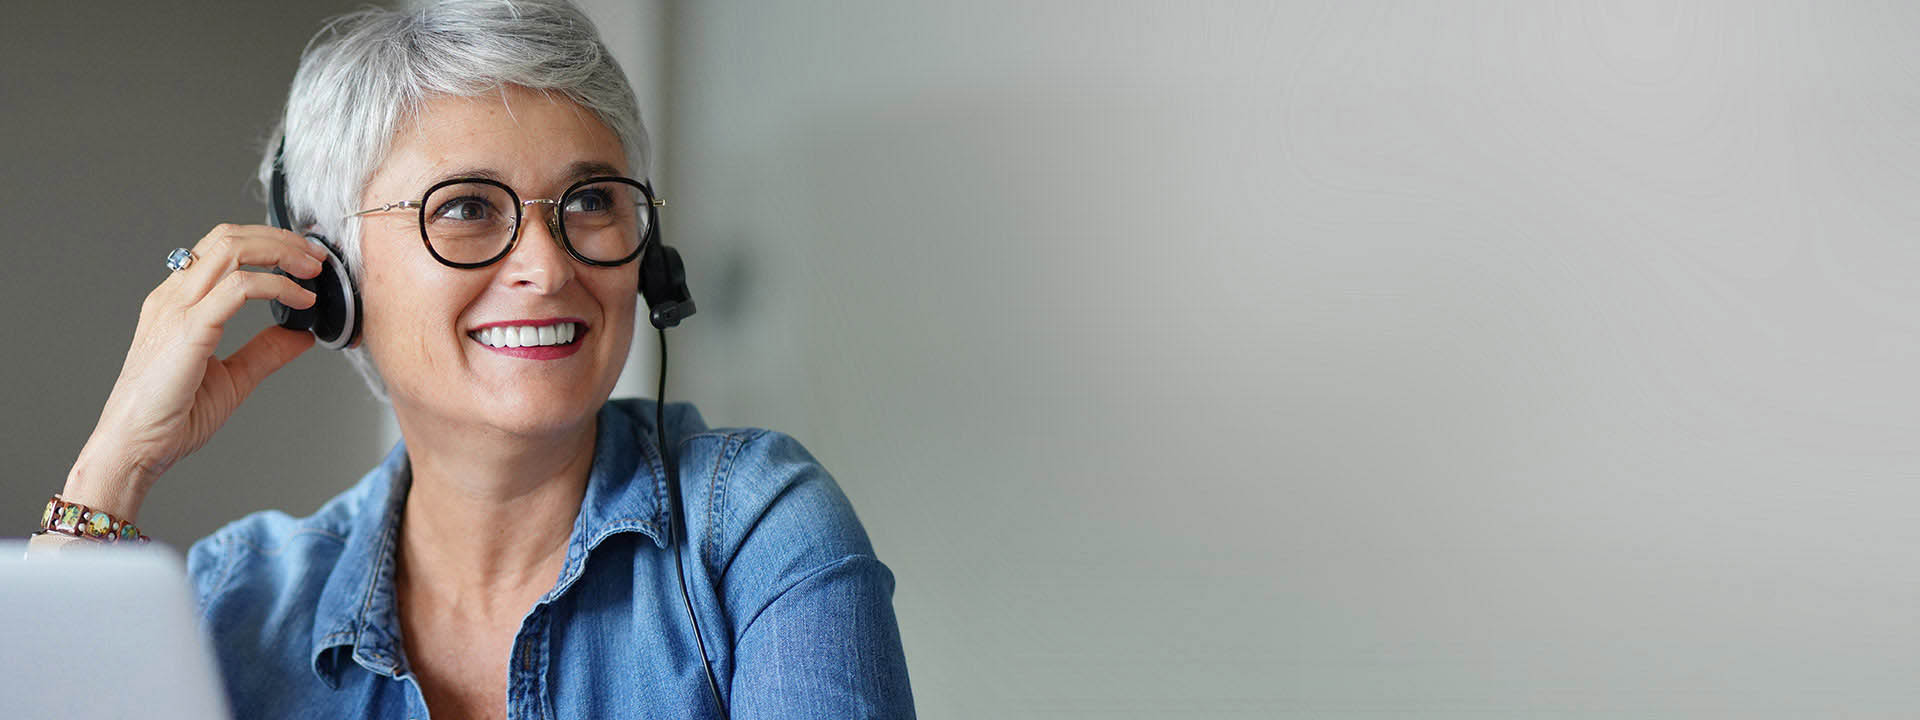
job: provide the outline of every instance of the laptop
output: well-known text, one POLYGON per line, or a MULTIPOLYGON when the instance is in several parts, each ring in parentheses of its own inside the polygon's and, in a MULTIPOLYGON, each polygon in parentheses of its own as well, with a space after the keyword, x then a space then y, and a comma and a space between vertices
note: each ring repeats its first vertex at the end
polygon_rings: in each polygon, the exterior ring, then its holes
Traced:
POLYGON ((25 718, 231 718, 211 647, 195 616, 195 599, 180 555, 162 546, 89 548, 25 556, 25 541, 0 541, 0 693, 7 716, 25 718))

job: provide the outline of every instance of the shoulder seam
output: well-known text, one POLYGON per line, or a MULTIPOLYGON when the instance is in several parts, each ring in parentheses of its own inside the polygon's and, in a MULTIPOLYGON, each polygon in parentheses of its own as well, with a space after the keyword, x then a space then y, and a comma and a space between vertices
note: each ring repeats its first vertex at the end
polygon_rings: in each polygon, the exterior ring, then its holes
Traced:
POLYGON ((776 604, 788 593, 802 584, 820 575, 863 560, 879 563, 877 556, 865 554, 850 554, 819 566, 799 576, 773 594, 764 605, 754 610, 753 615, 740 625, 739 633, 732 639, 736 643, 745 637, 759 617, 769 608, 776 604))
POLYGON ((286 534, 282 542, 271 548, 264 546, 242 537, 233 537, 230 541, 244 546, 263 556, 276 556, 285 551, 287 546, 297 539, 307 536, 329 540, 344 545, 348 539, 342 534, 320 528, 301 528, 286 534))
POLYGON ((771 432, 763 428, 727 428, 723 429, 710 429, 688 434, 680 438, 681 443, 693 439, 710 438, 717 438, 724 439, 747 436, 752 436, 756 439, 771 432))

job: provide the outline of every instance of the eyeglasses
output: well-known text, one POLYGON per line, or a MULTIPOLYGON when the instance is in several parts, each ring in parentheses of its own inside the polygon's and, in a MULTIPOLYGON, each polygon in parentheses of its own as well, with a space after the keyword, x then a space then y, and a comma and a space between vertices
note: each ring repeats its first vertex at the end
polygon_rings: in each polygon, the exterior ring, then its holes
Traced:
POLYGON ((435 260, 455 268, 482 268, 507 256, 516 244, 525 208, 537 204, 552 205, 547 227, 572 257, 593 266, 618 266, 633 260, 653 237, 657 226, 657 208, 666 205, 646 185, 627 177, 590 177, 571 186, 557 199, 520 200, 513 190, 501 182, 483 178, 454 178, 431 185, 420 200, 394 202, 348 215, 355 217, 401 209, 418 209, 421 238, 435 260))

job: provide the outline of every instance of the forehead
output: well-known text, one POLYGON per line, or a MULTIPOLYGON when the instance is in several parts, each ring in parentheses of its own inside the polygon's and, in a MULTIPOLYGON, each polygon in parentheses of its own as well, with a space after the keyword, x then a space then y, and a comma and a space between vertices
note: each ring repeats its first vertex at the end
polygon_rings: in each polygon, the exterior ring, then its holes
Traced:
POLYGON ((492 175, 530 193, 545 192, 551 184, 565 187, 580 166, 597 165, 616 169, 618 174, 627 175, 627 159, 616 134, 589 111, 560 94, 510 87, 499 93, 472 97, 434 96, 422 103, 396 133, 386 158, 370 179, 366 192, 417 191, 436 181, 464 174, 492 175))

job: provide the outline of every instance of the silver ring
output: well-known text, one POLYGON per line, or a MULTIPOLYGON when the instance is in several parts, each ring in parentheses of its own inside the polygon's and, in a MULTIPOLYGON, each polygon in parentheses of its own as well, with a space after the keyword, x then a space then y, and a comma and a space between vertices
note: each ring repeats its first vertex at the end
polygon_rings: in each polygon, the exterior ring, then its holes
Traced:
POLYGON ((193 263, 196 257, 190 249, 184 247, 175 249, 169 253, 166 259, 166 264, 169 269, 176 272, 187 268, 193 263))

